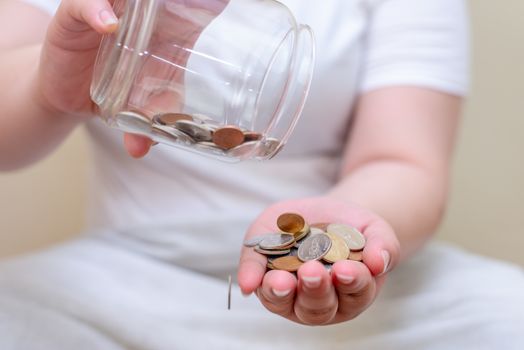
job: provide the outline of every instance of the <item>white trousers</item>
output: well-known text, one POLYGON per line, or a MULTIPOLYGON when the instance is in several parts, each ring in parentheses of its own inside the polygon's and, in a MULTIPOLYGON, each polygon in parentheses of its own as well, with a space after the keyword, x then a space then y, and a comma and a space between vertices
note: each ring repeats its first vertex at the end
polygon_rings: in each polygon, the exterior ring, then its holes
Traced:
POLYGON ((137 253, 95 235, 76 240, 40 253, 14 259, 0 263, 0 350, 105 350, 138 349, 148 350, 243 349, 312 349, 489 349, 524 350, 524 273, 518 267, 473 255, 448 246, 432 244, 411 260, 391 273, 383 291, 374 305, 356 320, 335 326, 309 327, 294 324, 266 311, 255 297, 244 298, 234 285, 232 311, 226 309, 227 281, 137 253))

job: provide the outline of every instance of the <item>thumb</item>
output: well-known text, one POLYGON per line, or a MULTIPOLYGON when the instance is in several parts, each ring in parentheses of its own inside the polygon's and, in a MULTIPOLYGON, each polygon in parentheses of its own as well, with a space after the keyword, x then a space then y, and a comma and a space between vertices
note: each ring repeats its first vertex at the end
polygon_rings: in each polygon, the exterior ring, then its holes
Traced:
POLYGON ((118 24, 118 19, 109 1, 105 0, 63 0, 56 14, 55 19, 58 25, 67 32, 78 34, 80 32, 92 29, 101 34, 107 34, 116 31, 118 24))

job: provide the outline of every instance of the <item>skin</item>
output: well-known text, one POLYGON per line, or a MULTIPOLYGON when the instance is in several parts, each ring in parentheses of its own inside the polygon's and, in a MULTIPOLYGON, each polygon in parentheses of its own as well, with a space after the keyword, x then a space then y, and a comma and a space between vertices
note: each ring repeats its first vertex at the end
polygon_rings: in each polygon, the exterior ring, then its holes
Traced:
MULTIPOLYGON (((266 258, 249 249, 243 248, 238 271, 239 286, 245 295, 255 293, 268 310, 295 322, 308 325, 325 325, 351 320, 368 308, 379 293, 389 271, 420 249, 431 236, 441 219, 447 198, 449 165, 462 101, 453 96, 423 88, 396 86, 365 93, 358 99, 338 181, 329 192, 319 197, 299 199, 277 203, 267 209, 254 221, 245 238, 276 230, 276 219, 282 212, 299 212, 310 222, 336 222, 350 224, 360 229, 367 239, 363 263, 351 261, 337 262, 329 274, 318 261, 303 264, 296 276, 282 270, 265 273, 266 258)), ((101 34, 113 32, 117 27, 110 5, 106 0, 64 0, 56 16, 52 19, 41 11, 15 1, 0 2, 0 87, 0 108, 0 170, 14 170, 33 163, 50 153, 77 126, 95 115, 97 111, 89 96, 89 88, 94 60, 101 34)), ((137 158, 146 155, 151 146, 151 140, 133 135, 124 135, 124 144, 130 155, 137 158)))

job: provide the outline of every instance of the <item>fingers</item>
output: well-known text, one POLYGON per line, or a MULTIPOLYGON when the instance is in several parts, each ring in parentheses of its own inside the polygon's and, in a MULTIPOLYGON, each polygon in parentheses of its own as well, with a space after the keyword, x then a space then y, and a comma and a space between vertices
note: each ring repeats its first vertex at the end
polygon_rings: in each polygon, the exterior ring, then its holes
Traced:
POLYGON ((353 319, 370 305, 374 299, 375 293, 377 287, 375 281, 368 268, 363 263, 347 260, 345 261, 340 261, 334 264, 332 270, 333 281, 338 297, 338 317, 345 320, 353 319))
POLYGON ((145 156, 149 151, 151 147, 153 142, 149 138, 142 136, 131 134, 126 133, 124 136, 124 144, 126 149, 130 156, 134 158, 141 158, 145 156))
POLYGON ((366 237, 366 245, 363 254, 363 260, 373 275, 376 276, 384 274, 398 264, 400 256, 400 245, 396 236, 393 230, 388 224, 381 220, 375 220, 366 227, 363 232, 366 237))
POLYGON ((338 299, 330 276, 328 272, 321 263, 313 260, 302 265, 298 272, 298 282, 297 293, 294 308, 295 315, 302 323, 310 325, 319 325, 326 324, 333 320, 337 312, 338 304, 338 299))
POLYGON ((87 29, 86 24, 100 34, 105 34, 115 32, 118 26, 118 20, 110 4, 107 0, 92 0, 88 1, 80 0, 69 0, 63 1, 57 13, 56 17, 60 24, 65 30, 73 32, 81 31, 87 29))
POLYGON ((254 292, 261 284, 266 272, 267 258, 249 248, 243 248, 241 255, 238 272, 238 284, 243 294, 248 295, 254 292))
POLYGON ((257 291, 257 296, 264 306, 270 311, 293 320, 294 300, 297 283, 296 277, 289 272, 273 270, 268 272, 264 277, 262 285, 257 291))

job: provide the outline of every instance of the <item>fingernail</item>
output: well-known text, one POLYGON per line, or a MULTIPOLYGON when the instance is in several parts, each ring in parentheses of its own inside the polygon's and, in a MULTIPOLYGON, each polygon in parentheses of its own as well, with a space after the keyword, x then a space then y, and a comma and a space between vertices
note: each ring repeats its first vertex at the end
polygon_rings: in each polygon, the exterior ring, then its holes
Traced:
POLYGON ((381 253, 383 260, 384 264, 384 268, 382 274, 386 273, 388 269, 390 261, 390 255, 388 251, 384 250, 381 253))
POLYGON ((317 288, 320 286, 321 282, 321 277, 310 277, 306 276, 302 277, 303 284, 308 288, 317 288))
POLYGON ((337 274, 336 276, 338 281, 339 281, 344 284, 348 284, 352 283, 355 279, 355 277, 353 276, 341 274, 337 274))
POLYGON ((272 289, 272 293, 276 296, 281 298, 285 297, 290 294, 291 290, 292 289, 284 290, 280 290, 272 289))
POLYGON ((118 23, 118 19, 112 11, 107 10, 103 10, 99 12, 99 17, 103 24, 107 26, 112 26, 117 24, 118 23))

